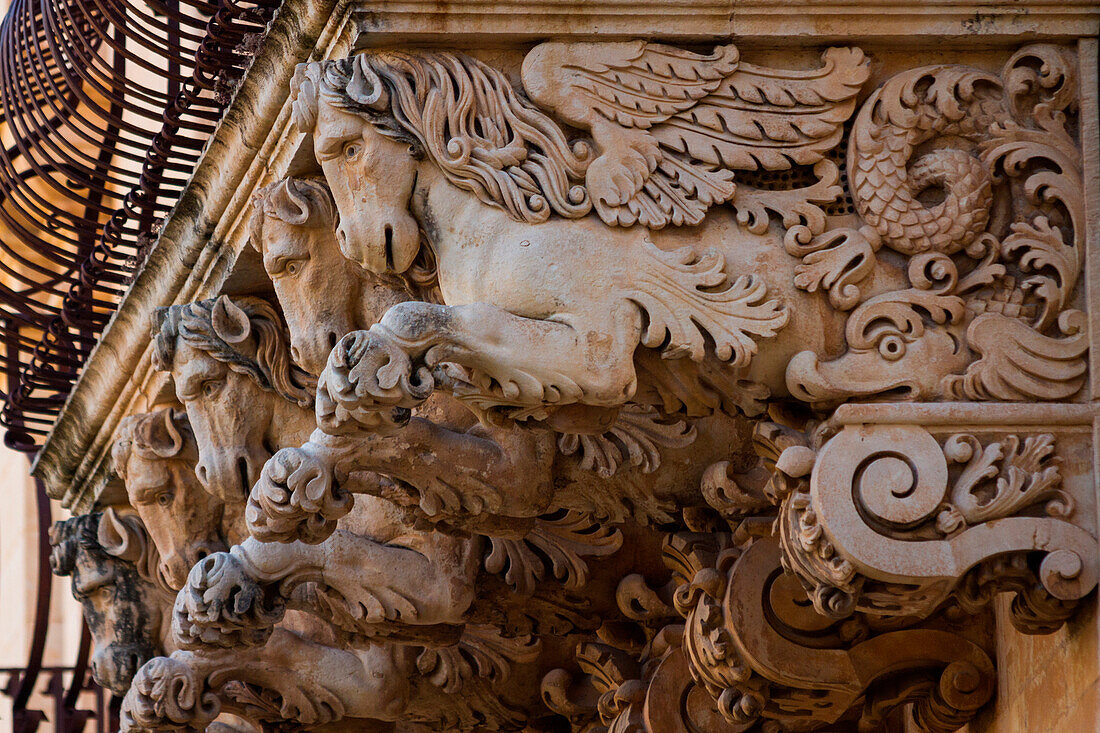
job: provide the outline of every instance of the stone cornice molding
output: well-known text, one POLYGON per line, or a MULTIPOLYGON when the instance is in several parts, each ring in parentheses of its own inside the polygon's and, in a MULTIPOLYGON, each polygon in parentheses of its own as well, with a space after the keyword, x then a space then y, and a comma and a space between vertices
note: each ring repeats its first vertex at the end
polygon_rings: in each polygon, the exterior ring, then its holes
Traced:
POLYGON ((550 35, 562 37, 615 36, 656 36, 685 39, 735 38, 743 42, 756 40, 785 45, 807 42, 825 44, 858 37, 865 43, 950 39, 955 46, 974 46, 1088 36, 1100 33, 1100 11, 1087 0, 1023 2, 964 2, 953 0, 913 3, 890 0, 808 0, 802 3, 785 0, 692 0, 676 3, 654 0, 638 2, 571 0, 489 0, 482 2, 435 2, 431 0, 375 3, 355 13, 362 46, 373 45, 372 33, 421 40, 440 39, 452 43, 465 37, 479 38, 540 39, 550 35), (864 27, 873 21, 874 32, 862 33, 852 30, 864 27))

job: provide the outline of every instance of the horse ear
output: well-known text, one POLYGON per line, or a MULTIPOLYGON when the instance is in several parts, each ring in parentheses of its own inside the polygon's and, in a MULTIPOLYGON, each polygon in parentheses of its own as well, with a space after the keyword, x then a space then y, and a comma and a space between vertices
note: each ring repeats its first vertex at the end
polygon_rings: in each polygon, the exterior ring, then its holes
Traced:
POLYGON ((387 109, 389 104, 389 95, 381 79, 375 71, 370 67, 368 54, 364 54, 355 58, 351 79, 346 88, 346 94, 353 102, 377 111, 383 111, 387 109))
POLYGON ((76 557, 78 550, 78 543, 70 537, 69 525, 63 520, 54 523, 50 528, 48 534, 51 549, 49 561, 52 572, 56 575, 61 576, 71 575, 75 568, 76 557))
POLYGON ((243 341, 250 335, 251 325, 247 314, 226 295, 222 295, 216 300, 211 313, 211 321, 216 335, 228 343, 237 344, 243 341))
POLYGON ((124 561, 136 564, 142 557, 144 550, 144 535, 133 524, 118 516, 113 508, 108 508, 102 515, 98 526, 97 535, 98 542, 107 554, 118 558, 124 561))
POLYGON ((176 424, 174 410, 170 408, 165 408, 150 423, 149 433, 147 442, 151 450, 158 456, 162 458, 170 458, 176 456, 180 451, 183 445, 183 438, 179 428, 176 424))

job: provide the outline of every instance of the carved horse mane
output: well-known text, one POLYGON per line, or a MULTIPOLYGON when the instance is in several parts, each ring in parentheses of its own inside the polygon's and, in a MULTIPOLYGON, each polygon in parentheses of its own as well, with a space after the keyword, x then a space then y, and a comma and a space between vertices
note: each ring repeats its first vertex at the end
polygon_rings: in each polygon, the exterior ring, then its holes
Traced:
POLYGON ((232 299, 224 296, 158 309, 156 315, 158 325, 154 343, 153 361, 157 369, 167 371, 171 369, 178 339, 225 364, 233 371, 247 375, 266 391, 273 391, 283 398, 304 407, 312 407, 314 380, 308 373, 293 364, 290 354, 290 343, 275 308, 261 298, 243 297, 232 299))
POLYGON ((586 169, 593 156, 591 147, 583 141, 570 142, 559 124, 516 92, 505 74, 463 54, 427 51, 372 51, 346 59, 299 64, 293 82, 293 122, 303 133, 313 130, 320 101, 365 118, 384 136, 410 145, 410 155, 430 158, 454 186, 471 192, 484 203, 503 209, 518 220, 534 223, 547 220, 552 212, 567 218, 581 218, 591 210, 591 201, 583 184, 586 169))

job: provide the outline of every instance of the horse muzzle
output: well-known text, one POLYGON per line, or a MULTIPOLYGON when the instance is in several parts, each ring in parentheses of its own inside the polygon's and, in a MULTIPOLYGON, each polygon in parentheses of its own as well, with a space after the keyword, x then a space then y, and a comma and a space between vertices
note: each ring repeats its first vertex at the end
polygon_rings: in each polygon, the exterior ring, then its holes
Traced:
POLYGON ((137 671, 150 659, 155 656, 155 652, 148 644, 112 643, 96 652, 91 659, 91 669, 93 677, 97 683, 119 696, 125 695, 128 690, 137 671))

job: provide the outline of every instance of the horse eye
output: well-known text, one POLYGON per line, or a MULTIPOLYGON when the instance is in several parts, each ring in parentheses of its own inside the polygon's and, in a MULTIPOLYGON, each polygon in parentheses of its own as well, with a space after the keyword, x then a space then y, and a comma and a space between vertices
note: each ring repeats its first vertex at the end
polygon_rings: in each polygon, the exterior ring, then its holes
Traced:
POLYGON ((217 380, 210 380, 205 382, 202 389, 204 396, 209 398, 215 396, 219 390, 221 385, 217 380))
POLYGON ((169 492, 163 492, 158 495, 156 500, 158 504, 162 506, 166 506, 170 504, 172 499, 172 494, 169 492))
POLYGON ((286 264, 285 271, 289 276, 297 276, 300 272, 302 268, 300 263, 296 261, 286 264))
POLYGON ((346 158, 351 159, 357 156, 361 150, 361 145, 353 142, 345 145, 344 148, 344 153, 346 158))

